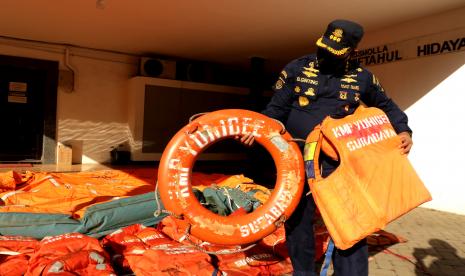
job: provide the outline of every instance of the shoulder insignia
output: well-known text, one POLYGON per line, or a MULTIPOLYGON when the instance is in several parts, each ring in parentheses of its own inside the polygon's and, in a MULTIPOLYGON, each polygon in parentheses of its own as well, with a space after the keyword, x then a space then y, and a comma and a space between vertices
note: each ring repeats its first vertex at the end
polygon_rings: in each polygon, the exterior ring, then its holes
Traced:
POLYGON ((359 72, 362 72, 363 70, 363 69, 359 67, 360 68, 355 69, 359 72))
POLYGON ((378 79, 373 75, 373 84, 377 86, 380 90, 382 92, 384 92, 384 89, 381 85, 378 79))
POLYGON ((282 89, 284 81, 280 78, 279 78, 275 85, 275 88, 278 89, 282 89))

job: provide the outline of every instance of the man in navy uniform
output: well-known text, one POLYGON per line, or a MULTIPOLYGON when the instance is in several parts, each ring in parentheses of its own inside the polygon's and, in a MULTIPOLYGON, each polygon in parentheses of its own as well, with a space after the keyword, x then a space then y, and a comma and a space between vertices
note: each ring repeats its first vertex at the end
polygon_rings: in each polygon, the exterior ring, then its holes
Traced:
MULTIPOLYGON (((361 67, 357 62, 350 59, 363 35, 363 27, 356 23, 346 20, 335 20, 330 23, 322 37, 317 40, 317 52, 294 60, 285 66, 273 88, 275 93, 266 108, 262 113, 284 123, 289 133, 295 138, 305 139, 315 126, 322 122, 326 116, 341 117, 351 114, 362 102, 368 106, 378 107, 386 113, 391 123, 401 139, 400 150, 407 155, 412 146, 411 132, 406 114, 388 97, 376 77, 369 71, 361 67)), ((295 275, 315 275, 315 266, 314 262, 315 246, 312 220, 315 209, 315 204, 311 195, 306 195, 309 187, 306 186, 298 206, 285 225, 287 244, 295 275)), ((366 240, 362 240, 351 248, 347 250, 335 250, 332 257, 335 276, 346 275, 354 276, 368 275, 368 252, 366 240)), ((337 163, 328 158, 321 157, 322 175, 327 176, 337 167, 337 163)), ((242 143, 251 145, 254 140, 252 135, 241 136, 242 143)))

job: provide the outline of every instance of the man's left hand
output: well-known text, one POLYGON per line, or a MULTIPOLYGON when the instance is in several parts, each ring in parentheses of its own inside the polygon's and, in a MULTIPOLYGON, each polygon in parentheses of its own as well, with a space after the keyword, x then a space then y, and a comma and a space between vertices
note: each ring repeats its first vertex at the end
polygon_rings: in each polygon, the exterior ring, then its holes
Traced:
POLYGON ((253 145, 255 140, 253 133, 249 133, 242 136, 235 136, 235 139, 240 141, 244 146, 248 146, 249 147, 253 145))
POLYGON ((401 143, 399 147, 401 150, 402 154, 408 154, 410 151, 413 145, 413 141, 411 137, 410 133, 406 132, 402 132, 397 135, 400 137, 401 141, 401 143))

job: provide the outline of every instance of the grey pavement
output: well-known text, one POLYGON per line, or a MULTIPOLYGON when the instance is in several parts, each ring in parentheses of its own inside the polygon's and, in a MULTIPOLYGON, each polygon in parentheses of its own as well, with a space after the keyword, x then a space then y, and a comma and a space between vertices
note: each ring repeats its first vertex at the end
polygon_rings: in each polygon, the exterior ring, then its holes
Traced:
MULTIPOLYGON (((420 207, 413 210, 389 224, 384 230, 408 240, 405 242, 387 246, 370 246, 369 251, 370 255, 369 260, 369 276, 465 276, 465 215, 460 215, 420 207)), ((333 275, 332 267, 330 267, 328 275, 333 275)))
POLYGON ((369 276, 417 276, 421 275, 440 276, 458 275, 465 276, 465 216, 423 208, 419 207, 390 223, 385 230, 394 234, 398 235, 407 239, 407 242, 384 247, 370 247, 369 276))

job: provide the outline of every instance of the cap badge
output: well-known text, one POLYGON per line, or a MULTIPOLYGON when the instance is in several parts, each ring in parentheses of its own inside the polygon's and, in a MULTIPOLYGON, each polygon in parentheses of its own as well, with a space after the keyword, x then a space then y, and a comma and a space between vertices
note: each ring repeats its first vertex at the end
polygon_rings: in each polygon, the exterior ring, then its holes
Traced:
POLYGON ((332 35, 330 35, 330 39, 337 42, 340 42, 343 34, 343 30, 341 29, 335 29, 332 33, 332 35))

